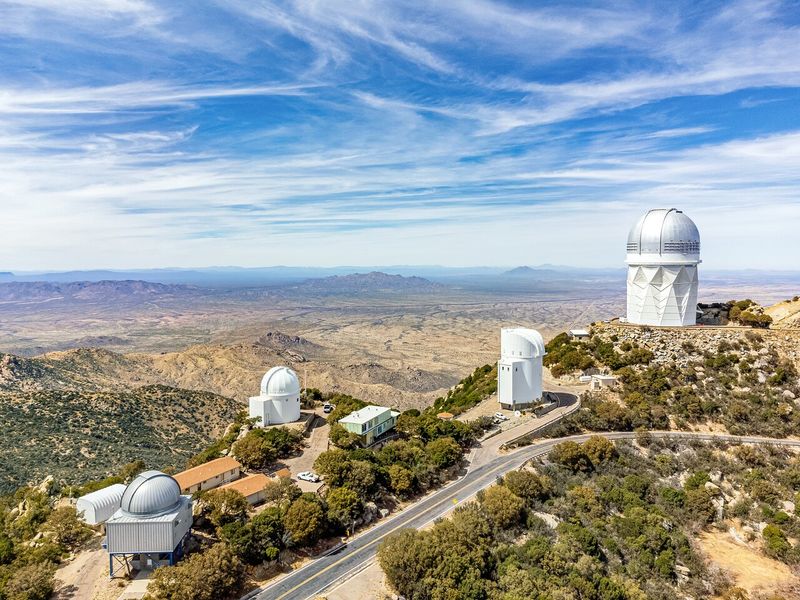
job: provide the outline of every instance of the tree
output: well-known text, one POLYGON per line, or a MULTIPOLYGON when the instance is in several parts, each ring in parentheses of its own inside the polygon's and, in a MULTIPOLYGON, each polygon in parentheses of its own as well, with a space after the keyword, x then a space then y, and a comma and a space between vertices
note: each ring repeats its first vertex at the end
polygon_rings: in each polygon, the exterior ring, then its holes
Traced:
POLYGON ((328 519, 344 528, 348 529, 359 515, 361 510, 361 502, 357 493, 349 488, 344 487, 342 488, 334 488, 329 491, 326 497, 328 519))
POLYGON ((430 463, 438 468, 443 468, 451 466, 458 462, 462 454, 461 448, 451 437, 444 437, 434 440, 428 443, 425 448, 426 454, 430 463))
POLYGON ((592 470, 592 463, 582 446, 572 441, 568 441, 557 444, 551 451, 548 456, 549 460, 562 465, 568 468, 574 472, 588 472, 592 470))
POLYGON ((236 521, 225 525, 221 530, 221 536, 228 543, 235 554, 246 563, 252 565, 258 565, 266 561, 277 560, 282 546, 282 539, 284 531, 280 509, 272 507, 264 510, 247 523, 236 521))
POLYGON ((51 562, 29 564, 21 567, 12 574, 3 591, 5 600, 46 600, 52 595, 55 585, 54 579, 55 565, 51 562))
POLYGON ((546 500, 552 494, 553 490, 552 482, 545 476, 540 476, 528 470, 518 470, 507 473, 504 477, 503 484, 512 492, 529 503, 546 500))
POLYGON ((261 436, 256 434, 254 430, 249 432, 240 440, 233 445, 233 453, 240 463, 247 468, 252 469, 263 469, 273 462, 276 458, 277 454, 273 446, 261 436))
POLYGON ((233 522, 246 520, 249 504, 246 498, 238 491, 231 489, 215 489, 208 492, 204 495, 203 500, 209 511, 209 520, 217 527, 221 527, 233 522))
POLYGON ((323 476, 327 484, 332 487, 338 487, 343 485, 345 473, 349 467, 349 452, 339 449, 332 449, 321 453, 314 462, 314 468, 316 472, 323 476))
POLYGON ((244 582, 244 569, 242 564, 228 545, 219 542, 204 552, 190 555, 187 559, 175 566, 158 568, 154 571, 145 600, 220 600, 237 597, 244 582))
POLYGON ((289 508, 283 518, 284 525, 292 540, 297 545, 302 546, 314 544, 322 532, 324 525, 324 515, 319 503, 302 497, 294 501, 289 508))
POLYGON ((501 529, 508 529, 519 524, 524 514, 524 500, 512 492, 507 487, 496 485, 487 489, 482 497, 481 504, 491 522, 501 529))
POLYGON ((348 449, 354 449, 358 444, 360 439, 358 435, 348 431, 341 425, 335 422, 330 429, 329 438, 331 442, 339 448, 348 449))
POLYGON ((410 470, 398 464, 391 464, 387 470, 392 491, 402 498, 408 497, 412 493, 414 486, 414 475, 410 470))
POLYGON ((265 502, 270 503, 276 503, 280 505, 289 504, 302 495, 302 492, 298 485, 289 477, 281 477, 276 481, 272 480, 268 481, 265 487, 265 502))
POLYGON ((353 490, 362 497, 368 497, 373 493, 376 483, 376 468, 374 464, 365 460, 352 460, 348 465, 343 478, 342 485, 347 487, 353 490))
POLYGON ((0 531, 0 565, 3 565, 11 563, 15 557, 15 553, 14 544, 10 537, 4 532, 0 531))
POLYGON ((582 444, 583 449, 595 467, 616 457, 616 449, 613 443, 606 438, 601 436, 592 436, 587 441, 582 444))
POLYGON ((52 533, 54 541, 68 549, 73 550, 77 548, 92 536, 92 531, 83 521, 78 518, 76 508, 71 506, 63 506, 54 510, 49 516, 43 526, 43 531, 52 533))

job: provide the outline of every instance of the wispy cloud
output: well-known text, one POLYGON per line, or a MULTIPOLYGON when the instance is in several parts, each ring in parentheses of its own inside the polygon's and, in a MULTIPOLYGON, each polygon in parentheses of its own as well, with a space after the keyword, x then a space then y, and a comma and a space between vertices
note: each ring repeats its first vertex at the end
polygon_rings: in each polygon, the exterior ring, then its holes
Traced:
POLYGON ((0 201, 4 209, 0 256, 9 268, 231 264, 401 262, 488 263, 501 261, 616 264, 628 222, 650 205, 679 205, 697 217, 706 236, 724 245, 731 231, 738 236, 735 248, 704 245, 716 266, 765 264, 771 254, 800 255, 790 223, 800 215, 800 110, 800 32, 781 3, 741 2, 716 12, 630 2, 596 9, 577 4, 543 8, 523 8, 498 1, 404 2, 203 2, 192 8, 133 0, 0 2, 0 60, 11 67, 0 73, 0 201), (564 232, 578 228, 585 234, 565 245, 564 232), (781 215, 763 239, 770 215, 781 215))

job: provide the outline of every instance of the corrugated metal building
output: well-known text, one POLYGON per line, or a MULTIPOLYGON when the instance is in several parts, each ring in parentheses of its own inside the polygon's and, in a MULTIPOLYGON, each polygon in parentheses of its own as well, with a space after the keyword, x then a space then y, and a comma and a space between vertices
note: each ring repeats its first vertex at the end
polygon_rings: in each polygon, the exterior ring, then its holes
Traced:
POLYGON ((76 509, 79 516, 89 525, 97 525, 105 522, 119 509, 121 500, 126 487, 124 484, 114 484, 107 487, 85 495, 78 498, 76 505, 76 509))
POLYGON ((125 490, 116 513, 107 521, 105 546, 110 556, 110 570, 112 577, 115 572, 115 558, 118 565, 128 567, 128 556, 138 557, 140 567, 153 566, 166 562, 171 565, 182 555, 183 543, 193 524, 191 497, 181 495, 179 483, 172 477, 157 471, 147 471, 137 476, 125 490))

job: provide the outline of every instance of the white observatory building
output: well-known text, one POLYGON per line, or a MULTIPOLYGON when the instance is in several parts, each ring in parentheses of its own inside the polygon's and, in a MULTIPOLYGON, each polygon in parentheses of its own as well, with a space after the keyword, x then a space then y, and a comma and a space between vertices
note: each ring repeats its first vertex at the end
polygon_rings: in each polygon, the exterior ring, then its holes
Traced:
POLYGON ((679 209, 651 209, 638 220, 629 233, 627 245, 627 321, 633 324, 659 326, 688 326, 696 324, 698 285, 697 267, 700 262, 700 239, 699 232, 694 222, 679 209))
POLYGON ((300 419, 300 396, 301 388, 299 380, 295 372, 290 368, 283 366, 277 366, 269 370, 262 379, 260 395, 249 398, 249 418, 260 418, 259 426, 263 426, 293 422, 300 419))
POLYGON ((184 541, 193 524, 191 497, 181 495, 180 486, 174 478, 159 471, 145 471, 137 476, 126 488, 122 496, 118 510, 106 521, 106 538, 103 545, 109 553, 110 575, 121 568, 129 570, 128 557, 137 558, 139 568, 156 567, 167 561, 170 566, 183 554, 184 541))
POLYGON ((545 344, 541 335, 537 330, 521 328, 502 328, 501 333, 501 357, 498 363, 498 400, 502 408, 513 410, 527 408, 542 399, 542 386, 543 358, 545 354, 545 344))

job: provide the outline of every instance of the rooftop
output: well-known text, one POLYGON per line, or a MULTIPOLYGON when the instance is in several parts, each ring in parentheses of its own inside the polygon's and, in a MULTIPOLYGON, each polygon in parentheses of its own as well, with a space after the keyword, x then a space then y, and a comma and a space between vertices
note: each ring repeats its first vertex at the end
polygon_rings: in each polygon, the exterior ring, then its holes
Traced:
POLYGON ((390 412, 390 409, 386 407, 374 405, 370 405, 353 412, 338 421, 341 423, 364 424, 378 416, 385 414, 386 412, 390 412))
POLYGON ((211 478, 241 467, 241 464, 232 457, 228 456, 213 460, 174 475, 174 479, 178 482, 182 490, 188 489, 211 478))
POLYGON ((222 486, 218 489, 233 490, 240 492, 243 496, 247 497, 256 493, 264 489, 270 480, 270 478, 263 474, 253 474, 222 486))
POLYGON ((588 330, 584 329, 570 329, 568 334, 574 337, 588 337, 590 334, 588 330))

